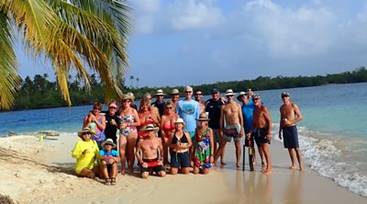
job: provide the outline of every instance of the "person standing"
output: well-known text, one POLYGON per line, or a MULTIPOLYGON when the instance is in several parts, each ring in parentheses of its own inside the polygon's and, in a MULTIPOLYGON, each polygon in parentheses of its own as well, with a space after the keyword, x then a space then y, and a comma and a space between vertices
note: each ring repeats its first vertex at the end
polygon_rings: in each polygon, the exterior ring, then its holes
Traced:
MULTIPOLYGON (((252 133, 253 125, 253 114, 255 107, 254 103, 251 97, 249 92, 241 92, 238 97, 237 99, 242 102, 242 112, 244 121, 244 125, 245 135, 246 136, 245 141, 245 146, 249 147, 254 148, 254 138, 252 133)), ((258 150, 261 159, 261 163, 263 167, 264 166, 263 157, 262 151, 260 151, 260 144, 257 144, 258 150)), ((255 154, 253 154, 253 161, 251 162, 255 163, 256 159, 255 154)))
POLYGON ((129 171, 129 173, 133 173, 133 167, 135 159, 135 149, 136 143, 138 136, 137 128, 140 124, 139 116, 138 116, 137 110, 131 107, 132 97, 128 95, 124 95, 122 99, 122 103, 120 109, 121 127, 120 132, 119 143, 120 147, 119 149, 121 160, 121 174, 125 175, 125 161, 127 160, 129 171), (125 148, 126 149, 126 160, 125 158, 125 148))
POLYGON ((171 100, 173 104, 172 104, 174 109, 172 110, 176 110, 176 107, 180 97, 180 94, 178 89, 174 89, 172 90, 170 96, 171 94, 171 100))
MULTIPOLYGON (((244 134, 243 125, 242 127, 243 121, 242 112, 241 108, 239 104, 235 102, 234 97, 234 93, 232 89, 228 89, 225 95, 227 98, 227 103, 221 107, 220 128, 220 133, 222 138, 220 148, 217 153, 215 157, 215 161, 217 161, 220 155, 224 156, 225 148, 227 142, 231 142, 233 138, 235 144, 236 154, 236 167, 239 168, 241 164, 239 164, 241 157, 241 138, 244 134)), ((221 166, 225 165, 222 158, 221 166)))
POLYGON ((168 148, 169 150, 168 143, 169 139, 172 137, 175 130, 175 123, 178 118, 178 114, 174 111, 173 104, 171 100, 168 100, 165 104, 165 111, 163 116, 162 114, 162 118, 160 126, 161 131, 161 135, 163 146, 163 161, 164 165, 168 165, 169 164, 168 157, 168 148))
POLYGON ((198 101, 192 100, 193 91, 192 87, 188 86, 186 86, 184 92, 185 90, 185 96, 184 100, 180 100, 177 105, 177 112, 179 116, 179 117, 183 119, 185 124, 185 130, 189 133, 192 140, 195 135, 196 125, 197 127, 197 121, 196 121, 199 117, 200 113, 200 109, 198 101))
POLYGON ((203 95, 201 90, 196 90, 194 96, 195 100, 199 103, 200 109, 200 113, 204 113, 205 111, 205 104, 203 100, 203 95))
POLYGON ((164 111, 164 103, 165 105, 164 98, 165 94, 164 94, 162 89, 158 89, 160 90, 157 90, 156 95, 155 93, 156 101, 151 104, 153 106, 157 108, 158 108, 159 114, 161 116, 163 115, 164 111))
POLYGON ((296 159, 299 166, 299 170, 302 171, 303 169, 301 153, 300 154, 299 147, 298 134, 296 124, 303 119, 303 117, 299 108, 296 104, 291 101, 290 96, 288 92, 282 92, 281 96, 283 103, 280 108, 280 117, 279 134, 279 138, 282 139, 282 132, 283 134, 283 138, 284 148, 288 148, 289 155, 291 160, 291 164, 290 169, 296 169, 296 159))
POLYGON ((111 138, 116 145, 117 140, 117 136, 116 135, 117 131, 120 127, 121 123, 121 120, 116 113, 117 112, 117 108, 116 101, 111 101, 108 105, 108 110, 105 115, 106 125, 106 127, 104 131, 106 138, 107 139, 111 138))
MULTIPOLYGON (((220 123, 221 108, 224 104, 224 102, 221 98, 220 93, 217 89, 213 89, 211 93, 212 98, 207 100, 206 102, 206 106, 205 111, 208 112, 209 116, 209 121, 208 123, 210 128, 212 129, 214 138, 214 143, 213 147, 214 151, 214 155, 216 155, 218 151, 221 138, 219 133, 220 123)), ((222 154, 220 158, 222 162, 222 154)))
POLYGON ((272 165, 270 151, 270 144, 272 136, 271 129, 272 131, 272 122, 270 113, 267 108, 263 105, 261 101, 261 97, 258 95, 254 95, 253 98, 255 108, 253 116, 253 132, 256 143, 260 145, 260 152, 261 150, 266 163, 263 168, 263 173, 266 175, 270 175, 272 170, 272 165))

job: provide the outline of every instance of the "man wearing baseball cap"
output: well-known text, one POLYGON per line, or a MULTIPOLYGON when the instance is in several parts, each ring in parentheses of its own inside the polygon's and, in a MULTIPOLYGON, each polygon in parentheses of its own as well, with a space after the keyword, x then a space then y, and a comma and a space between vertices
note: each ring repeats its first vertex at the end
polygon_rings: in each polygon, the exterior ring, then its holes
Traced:
POLYGON ((280 108, 280 113, 281 117, 279 129, 279 138, 282 139, 282 132, 283 134, 283 140, 284 148, 288 148, 289 155, 291 160, 291 164, 290 169, 296 169, 296 160, 297 160, 300 172, 303 168, 301 154, 299 150, 298 134, 296 124, 303 119, 301 112, 298 106, 290 100, 290 94, 287 92, 282 92, 281 96, 283 103, 280 108))

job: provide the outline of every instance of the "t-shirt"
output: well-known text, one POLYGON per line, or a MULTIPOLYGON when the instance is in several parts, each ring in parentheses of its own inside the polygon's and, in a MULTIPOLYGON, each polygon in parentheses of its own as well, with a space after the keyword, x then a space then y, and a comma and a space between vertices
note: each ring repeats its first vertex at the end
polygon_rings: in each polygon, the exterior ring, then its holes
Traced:
POLYGON ((251 130, 252 129, 253 121, 253 114, 255 107, 253 101, 249 101, 249 103, 247 105, 243 104, 242 107, 242 111, 244 122, 245 132, 247 132, 251 130))
POLYGON ((151 104, 153 106, 157 108, 158 108, 158 109, 160 116, 162 116, 164 112, 165 101, 164 103, 164 101, 160 102, 159 101, 155 101, 155 102, 151 104))
POLYGON ((220 122, 221 108, 224 103, 221 99, 216 100, 210 99, 208 101, 207 99, 205 111, 209 113, 209 127, 213 129, 219 129, 220 127, 220 122))
POLYGON ((105 118, 106 116, 106 127, 104 131, 107 140, 108 138, 112 139, 115 144, 116 144, 117 140, 116 134, 117 130, 121 123, 121 119, 115 114, 114 116, 110 116, 109 113, 106 113, 105 118), (112 119, 113 121, 114 119, 117 124, 117 126, 111 124, 112 119))
POLYGON ((116 150, 112 150, 108 152, 105 150, 103 149, 99 151, 99 154, 101 157, 106 156, 118 157, 119 155, 118 151, 116 150))
POLYGON ((184 120, 185 124, 185 130, 189 132, 193 132, 195 131, 197 122, 196 119, 198 119, 200 114, 200 107, 198 102, 194 100, 189 100, 191 101, 185 100, 180 100, 177 105, 176 107, 178 115, 184 120))
POLYGON ((85 141, 81 140, 79 140, 75 145, 72 151, 72 157, 73 157, 77 160, 75 166, 75 172, 78 174, 85 168, 89 169, 93 169, 95 164, 96 158, 98 158, 98 154, 99 150, 97 144, 94 140, 85 141), (85 154, 82 153, 85 151, 85 154))

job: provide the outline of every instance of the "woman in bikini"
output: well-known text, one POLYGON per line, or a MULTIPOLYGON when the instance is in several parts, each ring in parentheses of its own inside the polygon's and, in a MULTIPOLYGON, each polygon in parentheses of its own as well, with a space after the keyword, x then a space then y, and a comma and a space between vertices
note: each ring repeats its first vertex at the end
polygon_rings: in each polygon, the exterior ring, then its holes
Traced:
POLYGON ((190 166, 191 166, 189 150, 192 145, 192 142, 190 136, 188 132, 184 131, 184 123, 183 119, 180 118, 179 117, 175 123, 175 131, 170 139, 168 143, 171 150, 171 174, 175 175, 176 173, 177 175, 179 168, 183 174, 189 174, 190 170, 190 166))
POLYGON ((196 130, 194 146, 194 154, 193 152, 194 158, 193 157, 194 167, 194 174, 202 173, 204 174, 208 174, 213 162, 214 162, 214 158, 213 156, 214 152, 213 145, 214 147, 213 133, 212 129, 208 127, 208 117, 206 113, 201 113, 199 118, 198 121, 198 126, 196 130))
POLYGON ((158 127, 160 123, 160 117, 158 111, 156 108, 151 106, 151 98, 150 94, 144 94, 140 102, 139 112, 138 113, 140 122, 139 131, 139 138, 141 138, 147 136, 147 132, 145 131, 141 131, 144 127, 150 124, 155 125, 153 126, 158 127))
POLYGON ((92 110, 89 113, 84 119, 83 122, 83 127, 81 128, 86 128, 88 127, 94 131, 95 131, 95 135, 91 138, 96 141, 99 147, 101 147, 101 143, 105 140, 105 136, 104 131, 106 127, 106 119, 104 114, 101 114, 102 106, 102 104, 98 102, 94 102, 92 110))
POLYGON ((129 173, 133 173, 133 167, 135 159, 135 155, 134 150, 136 143, 138 135, 137 128, 140 124, 138 113, 135 109, 131 107, 132 99, 130 95, 124 95, 122 99, 122 103, 120 109, 121 127, 120 131, 119 144, 120 148, 119 148, 121 160, 121 174, 125 174, 125 161, 127 160, 128 165, 129 173), (126 159, 125 156, 125 149, 126 151, 126 159))
POLYGON ((170 100, 165 103, 164 111, 164 115, 163 113, 162 118, 160 126, 162 139, 163 147, 163 161, 164 165, 167 165, 168 163, 168 142, 169 140, 173 135, 175 128, 175 121, 177 120, 178 116, 174 109, 173 105, 174 105, 171 100, 170 100))

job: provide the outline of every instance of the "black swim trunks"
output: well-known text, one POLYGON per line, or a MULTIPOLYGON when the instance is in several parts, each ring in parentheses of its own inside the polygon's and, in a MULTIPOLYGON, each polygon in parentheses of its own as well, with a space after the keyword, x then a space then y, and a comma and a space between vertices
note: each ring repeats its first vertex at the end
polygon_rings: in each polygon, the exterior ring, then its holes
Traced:
POLYGON ((267 137, 266 137, 268 132, 268 128, 255 128, 253 134, 255 140, 257 145, 261 145, 266 143, 270 144, 270 139, 269 141, 267 137))
MULTIPOLYGON (((245 137, 245 146, 248 147, 254 147, 254 133, 251 133, 250 137, 249 138, 245 137)), ((250 133, 245 131, 246 136, 248 133, 250 133)))
POLYGON ((286 127, 282 129, 283 133, 283 140, 284 148, 299 148, 298 134, 296 126, 289 126, 291 127, 286 127))

